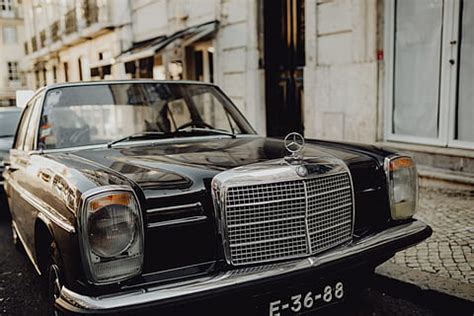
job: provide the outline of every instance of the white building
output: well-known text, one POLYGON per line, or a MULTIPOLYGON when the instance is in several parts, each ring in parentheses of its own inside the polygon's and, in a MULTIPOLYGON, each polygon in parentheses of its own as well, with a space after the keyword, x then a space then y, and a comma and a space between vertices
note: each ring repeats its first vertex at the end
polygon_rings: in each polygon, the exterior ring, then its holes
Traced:
POLYGON ((15 105, 15 91, 24 86, 24 79, 19 69, 19 65, 23 57, 23 18, 22 9, 17 0, 2 0, 0 3, 0 106, 8 106, 15 105))
POLYGON ((57 82, 74 81, 120 77, 122 69, 114 69, 114 56, 118 55, 131 44, 129 0, 122 0, 23 0, 23 4, 25 15, 25 29, 27 57, 21 66, 27 74, 29 86, 37 88, 44 85, 57 82))
MULTIPOLYGON (((122 78, 193 79, 217 83, 246 115, 260 133, 279 137, 290 131, 302 131, 306 137, 380 144, 408 150, 430 168, 421 168, 421 173, 428 176, 443 174, 441 178, 474 183, 474 100, 474 1, 463 0, 158 0, 104 1, 106 9, 121 13, 117 19, 108 20, 114 27, 103 28, 88 39, 79 30, 73 45, 63 40, 57 48, 28 55, 36 66, 41 58, 57 56, 57 67, 69 66, 69 80, 111 77, 122 78), (83 71, 82 77, 75 74, 80 67, 83 71)), ((57 18, 63 26, 69 9, 62 8, 57 18)), ((41 38, 41 32, 29 35, 41 38)), ((89 5, 100 1, 86 1, 89 5)))

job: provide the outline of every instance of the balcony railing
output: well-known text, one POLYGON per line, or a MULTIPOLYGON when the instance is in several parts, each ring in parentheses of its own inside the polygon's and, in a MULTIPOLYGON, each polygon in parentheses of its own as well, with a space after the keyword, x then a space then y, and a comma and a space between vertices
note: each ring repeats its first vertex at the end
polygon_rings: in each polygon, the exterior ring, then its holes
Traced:
POLYGON ((36 36, 33 36, 31 40, 32 46, 32 52, 36 52, 38 48, 37 45, 37 41, 36 36))
POLYGON ((42 48, 46 46, 46 30, 42 30, 39 34, 40 43, 40 47, 42 48))
POLYGON ((68 35, 77 31, 77 25, 76 12, 74 8, 66 13, 65 20, 65 34, 67 34, 68 35))
POLYGON ((92 3, 89 1, 85 1, 84 8, 84 16, 86 21, 86 25, 89 26, 95 23, 99 23, 99 8, 96 3, 97 2, 92 3))
MULTIPOLYGON (((31 44, 25 45, 25 52, 26 54, 35 52, 48 45, 60 41, 64 35, 70 35, 98 23, 106 23, 111 20, 108 16, 109 12, 106 1, 103 5, 99 6, 95 0, 82 0, 82 4, 80 6, 72 8, 63 15, 63 19, 57 20, 31 38, 31 44)), ((93 28, 90 32, 94 32, 93 28)))
POLYGON ((51 23, 50 29, 51 39, 53 43, 59 40, 60 38, 60 23, 61 22, 57 21, 52 24, 51 23))

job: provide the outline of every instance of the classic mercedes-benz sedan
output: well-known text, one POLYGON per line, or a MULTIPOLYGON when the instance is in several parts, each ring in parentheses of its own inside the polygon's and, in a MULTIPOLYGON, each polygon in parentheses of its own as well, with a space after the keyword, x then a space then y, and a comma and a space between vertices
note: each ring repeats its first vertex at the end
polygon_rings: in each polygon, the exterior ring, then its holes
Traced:
POLYGON ((431 235, 431 228, 413 217, 417 204, 417 174, 415 164, 410 157, 371 146, 303 139, 299 133, 291 133, 284 140, 259 136, 225 94, 214 85, 191 82, 148 81, 111 81, 59 84, 40 89, 24 109, 4 176, 12 220, 13 240, 22 244, 34 267, 47 284, 49 302, 58 312, 79 313, 130 313, 162 310, 164 314, 180 313, 190 307, 194 314, 202 309, 208 313, 229 314, 239 313, 275 315, 296 314, 322 308, 344 300, 363 286, 375 267, 400 251, 421 241, 431 235))

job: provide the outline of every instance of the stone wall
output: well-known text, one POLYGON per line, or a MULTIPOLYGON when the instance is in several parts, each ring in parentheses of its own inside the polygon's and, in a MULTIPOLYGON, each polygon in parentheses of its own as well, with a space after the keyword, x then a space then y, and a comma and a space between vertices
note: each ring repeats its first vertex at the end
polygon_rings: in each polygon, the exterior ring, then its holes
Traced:
POLYGON ((376 53, 377 4, 375 0, 354 0, 316 1, 306 0, 306 65, 304 74, 305 102, 304 110, 305 118, 305 136, 310 137, 338 140, 365 142, 375 142, 377 134, 377 107, 378 75, 376 53))

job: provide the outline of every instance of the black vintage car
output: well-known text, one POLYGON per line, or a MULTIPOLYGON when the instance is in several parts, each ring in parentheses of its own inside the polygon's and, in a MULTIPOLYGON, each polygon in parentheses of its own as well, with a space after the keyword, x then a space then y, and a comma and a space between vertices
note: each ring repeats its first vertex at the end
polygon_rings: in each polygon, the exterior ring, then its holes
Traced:
POLYGON ((50 304, 62 312, 85 313, 110 313, 163 310, 167 313, 179 313, 190 306, 195 314, 199 309, 224 314, 240 313, 273 315, 300 313, 342 301, 364 283, 365 277, 396 252, 420 242, 431 234, 429 226, 413 218, 417 202, 417 178, 415 164, 409 157, 370 146, 304 139, 294 132, 283 140, 258 136, 243 116, 217 86, 202 83, 151 81, 112 81, 55 85, 39 90, 25 107, 4 176, 5 186, 12 215, 13 239, 21 241, 36 270, 47 281, 50 304))

